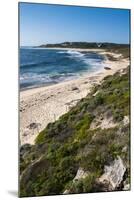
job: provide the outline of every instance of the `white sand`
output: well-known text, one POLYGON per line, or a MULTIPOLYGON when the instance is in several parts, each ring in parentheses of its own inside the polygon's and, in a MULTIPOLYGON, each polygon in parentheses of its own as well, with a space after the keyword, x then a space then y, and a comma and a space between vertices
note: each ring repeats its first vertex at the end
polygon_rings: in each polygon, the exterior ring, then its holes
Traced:
POLYGON ((73 51, 86 52, 103 52, 106 50, 102 49, 87 49, 73 48, 64 48, 60 47, 62 48, 58 47, 45 47, 47 48, 43 47, 45 48, 40 47, 35 49, 48 49, 55 50, 53 49, 60 50, 69 50, 73 51))
MULTIPOLYGON (((108 53, 113 55, 114 57, 118 58, 118 61, 113 61, 105 60, 104 65, 111 68, 111 70, 107 70, 103 69, 99 72, 87 74, 77 79, 60 83, 54 85, 32 89, 20 92, 20 141, 21 145, 27 143, 34 144, 34 141, 39 132, 45 128, 47 124, 56 120, 62 115, 68 111, 73 106, 82 98, 86 96, 90 91, 91 87, 95 84, 100 83, 103 78, 108 75, 113 74, 117 71, 127 67, 129 64, 129 60, 120 58, 122 56, 118 54, 108 53)), ((100 49, 99 54, 108 54, 100 49)), ((83 49, 79 49, 79 51, 88 51, 83 49)), ((96 49, 92 50, 87 50, 96 52, 96 49)))

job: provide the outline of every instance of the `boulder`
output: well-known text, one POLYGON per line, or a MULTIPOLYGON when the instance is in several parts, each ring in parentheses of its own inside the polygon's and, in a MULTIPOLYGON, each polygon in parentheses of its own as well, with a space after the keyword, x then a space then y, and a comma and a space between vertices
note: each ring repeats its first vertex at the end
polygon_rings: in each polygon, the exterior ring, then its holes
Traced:
POLYGON ((114 160, 109 166, 105 166, 104 169, 104 174, 99 178, 99 182, 103 184, 108 183, 109 183, 110 188, 111 186, 111 191, 115 190, 119 187, 123 180, 124 175, 126 170, 126 168, 123 163, 122 158, 121 160, 120 156, 118 156, 117 159, 114 160))

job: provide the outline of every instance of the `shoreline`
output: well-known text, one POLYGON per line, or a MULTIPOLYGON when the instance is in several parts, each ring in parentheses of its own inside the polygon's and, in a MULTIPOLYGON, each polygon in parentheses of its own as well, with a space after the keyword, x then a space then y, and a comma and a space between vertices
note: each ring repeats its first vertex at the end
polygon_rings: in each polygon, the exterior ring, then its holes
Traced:
MULTIPOLYGON (((104 77, 108 75, 112 75, 116 72, 122 69, 127 67, 129 64, 129 60, 121 58, 119 54, 110 53, 105 51, 101 49, 98 49, 100 54, 104 55, 109 54, 118 59, 117 61, 111 61, 107 59, 104 61, 104 65, 109 66, 110 70, 104 68, 96 72, 91 73, 91 72, 76 79, 66 81, 62 82, 52 85, 35 88, 30 89, 22 91, 20 91, 20 141, 21 145, 26 144, 24 143, 34 144, 34 141, 39 132, 45 128, 47 124, 56 120, 62 115, 69 111, 71 107, 75 106, 78 101, 86 96, 90 92, 92 87, 97 84, 100 84, 104 77)), ((76 49, 69 48, 69 50, 74 50, 76 49)), ((81 51, 85 51, 85 49, 81 49, 81 51)), ((91 51, 97 51, 95 49, 91 51)), ((87 50, 90 51, 90 49, 87 50)), ((64 48, 59 48, 62 49, 64 48)))
POLYGON ((60 47, 37 47, 33 49, 45 49, 58 50, 69 50, 81 52, 103 52, 107 50, 104 49, 97 49, 93 48, 89 49, 79 48, 67 48, 69 47, 66 48, 62 47, 64 48, 60 47))
POLYGON ((77 76, 75 76, 71 79, 67 80, 66 79, 62 81, 56 83, 44 84, 43 86, 43 84, 39 86, 35 86, 30 88, 26 87, 28 88, 24 88, 20 89, 20 92, 24 92, 30 90, 34 90, 35 88, 35 90, 39 88, 45 88, 50 87, 55 85, 59 85, 63 83, 66 83, 76 80, 83 78, 84 78, 96 75, 96 74, 101 73, 104 68, 104 64, 105 65, 103 62, 102 66, 103 64, 103 68, 99 69, 100 70, 94 71, 92 72, 88 70, 82 73, 77 76))
MULTIPOLYGON (((27 91, 25 90, 30 90, 38 88, 51 86, 54 85, 61 83, 70 81, 78 79, 85 76, 87 74, 92 74, 100 71, 104 68, 100 69, 96 71, 91 72, 89 69, 89 71, 87 70, 76 76, 75 76, 68 80, 66 79, 62 81, 55 83, 48 83, 48 84, 46 83, 44 84, 31 87, 20 88, 20 92, 27 91)), ((56 50, 54 49, 59 50, 64 50, 68 51, 68 50, 72 51, 83 52, 87 53, 89 52, 93 52, 104 56, 104 61, 102 61, 102 64, 103 66, 106 58, 105 56, 106 50, 104 49, 87 49, 73 48, 69 48, 53 47, 38 47, 34 49, 47 49, 56 50)), ((33 47, 32 48, 33 50, 33 47)))

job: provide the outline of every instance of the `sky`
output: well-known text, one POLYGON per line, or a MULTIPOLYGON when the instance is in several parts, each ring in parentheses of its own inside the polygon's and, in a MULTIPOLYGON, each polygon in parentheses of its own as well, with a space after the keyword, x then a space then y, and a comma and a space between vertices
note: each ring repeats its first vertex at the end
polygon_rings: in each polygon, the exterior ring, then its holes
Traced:
POLYGON ((100 8, 84 7, 71 6, 51 5, 44 4, 24 3, 19 3, 20 36, 20 46, 37 46, 42 44, 53 43, 59 43, 67 41, 71 42, 75 41, 76 42, 82 41, 89 42, 103 42, 124 43, 129 43, 129 28, 130 30, 129 23, 130 25, 129 16, 129 10, 117 9, 100 8))

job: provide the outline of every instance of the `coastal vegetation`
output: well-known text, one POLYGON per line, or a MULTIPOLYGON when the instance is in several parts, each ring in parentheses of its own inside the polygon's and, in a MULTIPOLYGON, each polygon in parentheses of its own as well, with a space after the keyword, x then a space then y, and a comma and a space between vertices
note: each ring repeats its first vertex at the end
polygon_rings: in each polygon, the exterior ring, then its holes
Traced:
MULTIPOLYGON (((20 147, 20 197, 35 196, 78 193, 97 192, 105 191, 126 190, 130 189, 130 162, 129 158, 130 146, 130 124, 129 120, 130 114, 130 82, 129 65, 127 68, 116 73, 116 74, 105 77, 100 85, 96 85, 86 97, 82 99, 67 113, 63 115, 53 123, 49 123, 46 128, 39 133, 35 141, 35 145, 26 144, 20 147), (110 178, 108 177, 107 170, 112 170, 110 178), (116 174, 119 169, 120 171, 119 175, 116 174)), ((128 54, 128 50, 126 46, 120 49, 120 44, 116 51, 121 51, 125 58, 128 54)), ((83 44, 79 43, 79 49, 83 44)), ((83 46, 83 48, 87 48, 87 46, 83 46)))

